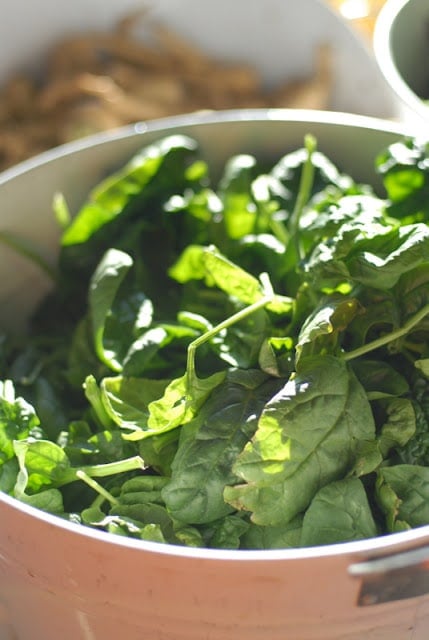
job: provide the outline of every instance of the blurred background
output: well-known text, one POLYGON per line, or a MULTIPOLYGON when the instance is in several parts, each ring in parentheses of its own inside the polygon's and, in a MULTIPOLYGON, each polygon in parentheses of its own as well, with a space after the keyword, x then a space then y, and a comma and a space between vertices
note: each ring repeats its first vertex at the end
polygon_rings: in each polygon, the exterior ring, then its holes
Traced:
POLYGON ((102 131, 111 130, 134 122, 202 110, 256 107, 304 108, 353 112, 382 117, 393 117, 395 112, 389 93, 372 55, 372 36, 375 22, 383 0, 300 0, 285 2, 255 0, 211 3, 168 0, 153 1, 148 12, 146 3, 129 0, 106 2, 96 0, 68 3, 40 0, 29 5, 27 0, 2 0, 3 17, 0 31, 0 172, 55 146, 102 131))
POLYGON ((331 6, 336 10, 358 30, 365 37, 371 42, 375 22, 379 12, 384 4, 386 0, 328 0, 331 6))

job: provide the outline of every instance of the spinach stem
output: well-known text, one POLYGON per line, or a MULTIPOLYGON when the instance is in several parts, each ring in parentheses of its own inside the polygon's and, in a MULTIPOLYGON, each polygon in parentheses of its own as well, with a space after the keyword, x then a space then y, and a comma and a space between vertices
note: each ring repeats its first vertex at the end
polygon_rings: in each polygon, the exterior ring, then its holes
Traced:
POLYGON ((271 231, 278 240, 285 246, 286 246, 289 240, 289 234, 284 224, 278 220, 276 220, 271 216, 269 223, 271 231))
POLYGON ((113 462, 95 465, 89 465, 79 468, 72 468, 68 469, 63 480, 63 484, 67 484, 76 480, 77 477, 83 479, 82 474, 86 477, 92 478, 97 477, 105 477, 136 470, 142 470, 146 469, 144 461, 140 456, 134 456, 126 459, 113 462))
MULTIPOLYGON (((103 494, 99 493, 93 501, 90 506, 92 507, 90 508, 97 508, 101 509, 101 508, 103 504, 106 500, 106 498, 103 494)), ((111 495, 110 492, 109 495, 111 495)))
POLYGON ((87 475, 82 469, 76 471, 76 477, 84 482, 93 489, 101 496, 108 501, 112 505, 116 505, 120 502, 109 492, 91 477, 87 475))
POLYGON ((76 475, 80 471, 82 471, 91 477, 104 477, 138 469, 143 470, 146 468, 143 459, 139 456, 134 456, 129 458, 109 463, 94 465, 89 465, 76 471, 76 475))
POLYGON ((294 208, 290 221, 290 233, 295 245, 296 253, 299 259, 303 259, 299 237, 299 223, 304 208, 310 197, 314 179, 314 166, 312 160, 312 156, 316 148, 316 140, 311 134, 305 135, 305 147, 307 151, 307 158, 303 166, 302 171, 299 188, 294 208))
POLYGON ((262 297, 257 301, 250 305, 242 309, 229 317, 191 342, 188 347, 187 354, 187 375, 191 380, 195 375, 195 353, 197 348, 225 329, 247 317, 258 310, 263 308, 274 299, 274 292, 268 290, 267 294, 262 297))
POLYGON ((429 314, 429 304, 426 304, 401 327, 393 331, 349 352, 342 353, 342 358, 347 361, 353 359, 370 352, 395 340, 400 338, 405 335, 415 326, 429 314))

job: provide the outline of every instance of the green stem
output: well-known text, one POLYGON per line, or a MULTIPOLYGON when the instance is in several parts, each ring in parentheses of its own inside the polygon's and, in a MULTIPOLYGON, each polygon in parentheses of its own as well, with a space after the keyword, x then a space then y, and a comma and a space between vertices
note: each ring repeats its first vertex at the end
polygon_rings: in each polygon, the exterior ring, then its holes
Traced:
POLYGON ((145 470, 146 468, 144 461, 140 456, 134 456, 129 458, 109 463, 84 466, 80 468, 72 467, 66 470, 62 478, 62 484, 65 485, 75 481, 78 476, 82 473, 89 477, 105 477, 125 473, 129 471, 140 470, 145 470))
POLYGON ((313 185, 314 179, 314 166, 312 160, 312 156, 316 148, 316 140, 312 135, 308 134, 305 138, 305 147, 307 151, 307 159, 303 166, 299 188, 294 209, 291 216, 290 223, 290 233, 295 245, 297 256, 302 259, 299 237, 299 223, 303 210, 309 199, 313 185))
POLYGON ((347 353, 342 353, 342 358, 347 361, 351 360, 377 349, 406 335, 415 326, 425 318, 429 313, 429 304, 427 304, 413 316, 401 327, 395 330, 390 333, 380 337, 347 353))
POLYGON ((86 474, 83 470, 77 470, 76 473, 76 477, 84 482, 94 490, 112 505, 117 505, 119 502, 115 497, 97 482, 92 478, 86 474))
POLYGON ((244 319, 258 310, 263 308, 274 299, 274 293, 268 290, 267 294, 257 301, 232 315, 220 323, 197 338, 189 344, 187 354, 187 375, 191 380, 195 375, 195 353, 197 348, 212 338, 223 330, 244 319))
POLYGON ((285 246, 286 246, 289 241, 290 236, 284 224, 278 220, 274 220, 272 216, 269 221, 270 228, 274 236, 285 246))
POLYGON ((129 458, 109 463, 94 465, 87 465, 78 471, 82 471, 91 477, 104 477, 134 470, 143 470, 146 468, 143 460, 140 456, 134 456, 129 458))
MULTIPOLYGON (((98 493, 98 494, 93 501, 90 506, 90 508, 96 508, 101 509, 101 508, 103 504, 106 500, 106 496, 101 493, 98 493)), ((110 492, 109 495, 111 496, 110 492)), ((104 492, 106 491, 105 489, 104 492)))

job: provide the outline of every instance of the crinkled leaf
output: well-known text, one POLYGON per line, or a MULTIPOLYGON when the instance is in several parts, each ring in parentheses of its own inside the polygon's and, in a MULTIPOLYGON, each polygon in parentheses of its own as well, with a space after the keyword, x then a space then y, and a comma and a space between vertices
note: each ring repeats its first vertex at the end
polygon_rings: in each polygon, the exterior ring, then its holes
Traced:
POLYGON ((401 448, 405 446, 414 435, 416 431, 416 416, 413 404, 408 398, 393 398, 383 402, 385 413, 386 411, 386 419, 381 429, 379 440, 380 449, 385 459, 392 448, 401 448))
MULTIPOLYGON (((353 230, 360 233, 364 233, 366 228, 381 228, 390 226, 384 215, 385 209, 385 201, 369 194, 346 195, 335 201, 327 204, 322 208, 313 213, 313 217, 306 220, 306 224, 303 230, 304 235, 311 239, 313 248, 323 240, 329 246, 327 239, 337 237, 343 244, 345 239, 352 237, 346 232, 353 230)), ((342 254, 344 255, 351 249, 351 245, 342 244, 342 254)))
POLYGON ((428 257, 426 261, 421 263, 415 268, 403 274, 397 284, 394 290, 397 298, 403 310, 403 314, 404 318, 414 314, 423 306, 429 302, 429 280, 428 257))
POLYGON ((405 445, 395 450, 395 457, 401 463, 429 466, 429 385, 427 379, 421 376, 417 376, 413 381, 410 398, 413 406, 415 432, 405 445))
POLYGON ((278 388, 280 382, 271 380, 260 371, 230 371, 223 383, 212 394, 192 422, 183 428, 177 453, 172 464, 171 480, 163 490, 163 497, 170 512, 180 521, 191 523, 207 523, 223 517, 232 511, 232 507, 224 502, 223 493, 225 485, 235 482, 236 478, 231 468, 235 460, 256 429, 257 420, 266 402, 278 388))
POLYGON ((363 284, 384 289, 389 289, 395 285, 403 273, 413 269, 426 260, 429 254, 429 228, 424 223, 398 227, 387 246, 373 249, 370 242, 367 248, 362 242, 362 250, 354 254, 348 264, 348 268, 352 279, 363 284))
POLYGON ((320 489, 314 497, 303 518, 301 544, 303 546, 313 546, 365 539, 375 537, 378 533, 365 490, 361 481, 356 478, 347 478, 329 484, 320 489))
POLYGON ((88 422, 81 420, 69 422, 68 428, 61 433, 57 443, 64 449, 72 464, 78 466, 85 463, 83 461, 93 454, 96 448, 95 444, 89 442, 93 432, 88 422))
POLYGON ((244 534, 241 541, 241 548, 246 549, 277 549, 296 548, 301 546, 301 539, 303 516, 300 514, 287 523, 273 526, 262 526, 251 523, 248 529, 244 534))
POLYGON ((427 259, 429 248, 429 230, 426 224, 416 224, 400 226, 396 225, 376 224, 359 226, 353 223, 342 225, 334 238, 330 237, 317 245, 306 263, 306 270, 319 282, 339 282, 343 279, 358 282, 366 286, 386 290, 394 286, 404 273, 415 268, 427 259))
POLYGON ((341 332, 344 331, 359 311, 359 306, 357 300, 352 298, 337 297, 324 299, 307 319, 304 323, 300 331, 296 345, 297 357, 303 357, 320 353, 332 353, 336 350, 341 332))
POLYGON ((417 465, 398 465, 390 467, 379 468, 376 489, 376 494, 380 507, 385 515, 388 528, 390 532, 417 527, 429 524, 429 468, 417 465))
POLYGON ((374 420, 364 390, 346 363, 331 356, 318 356, 304 359, 299 371, 267 404, 260 418, 257 430, 252 440, 245 448, 232 469, 246 483, 225 488, 225 499, 232 506, 252 512, 252 519, 256 524, 275 525, 288 522, 307 508, 317 491, 328 483, 341 478, 354 463, 362 441, 373 440, 375 435, 374 420))

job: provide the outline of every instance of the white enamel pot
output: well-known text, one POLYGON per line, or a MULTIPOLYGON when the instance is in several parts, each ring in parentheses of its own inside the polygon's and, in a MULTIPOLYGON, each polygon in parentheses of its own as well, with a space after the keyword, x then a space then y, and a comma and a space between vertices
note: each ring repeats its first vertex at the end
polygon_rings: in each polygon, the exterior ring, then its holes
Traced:
MULTIPOLYGON (((429 636, 429 526, 398 534, 363 541, 294 550, 260 551, 229 551, 193 549, 133 540, 96 531, 34 509, 4 495, 0 495, 0 640, 204 640, 426 640, 429 636)), ((374 156, 403 133, 402 127, 391 122, 347 114, 323 112, 257 110, 194 115, 156 121, 97 136, 46 153, 0 175, 0 228, 25 234, 45 247, 46 255, 54 259, 58 232, 50 209, 54 192, 63 191, 73 211, 101 176, 124 161, 139 148, 169 133, 184 132, 196 138, 213 167, 220 164, 233 153, 246 152, 273 158, 302 145, 305 134, 311 133, 317 138, 319 148, 359 181, 372 182, 374 156)), ((21 325, 48 286, 39 273, 11 252, 0 248, 0 289, 1 321, 3 325, 21 325)))

